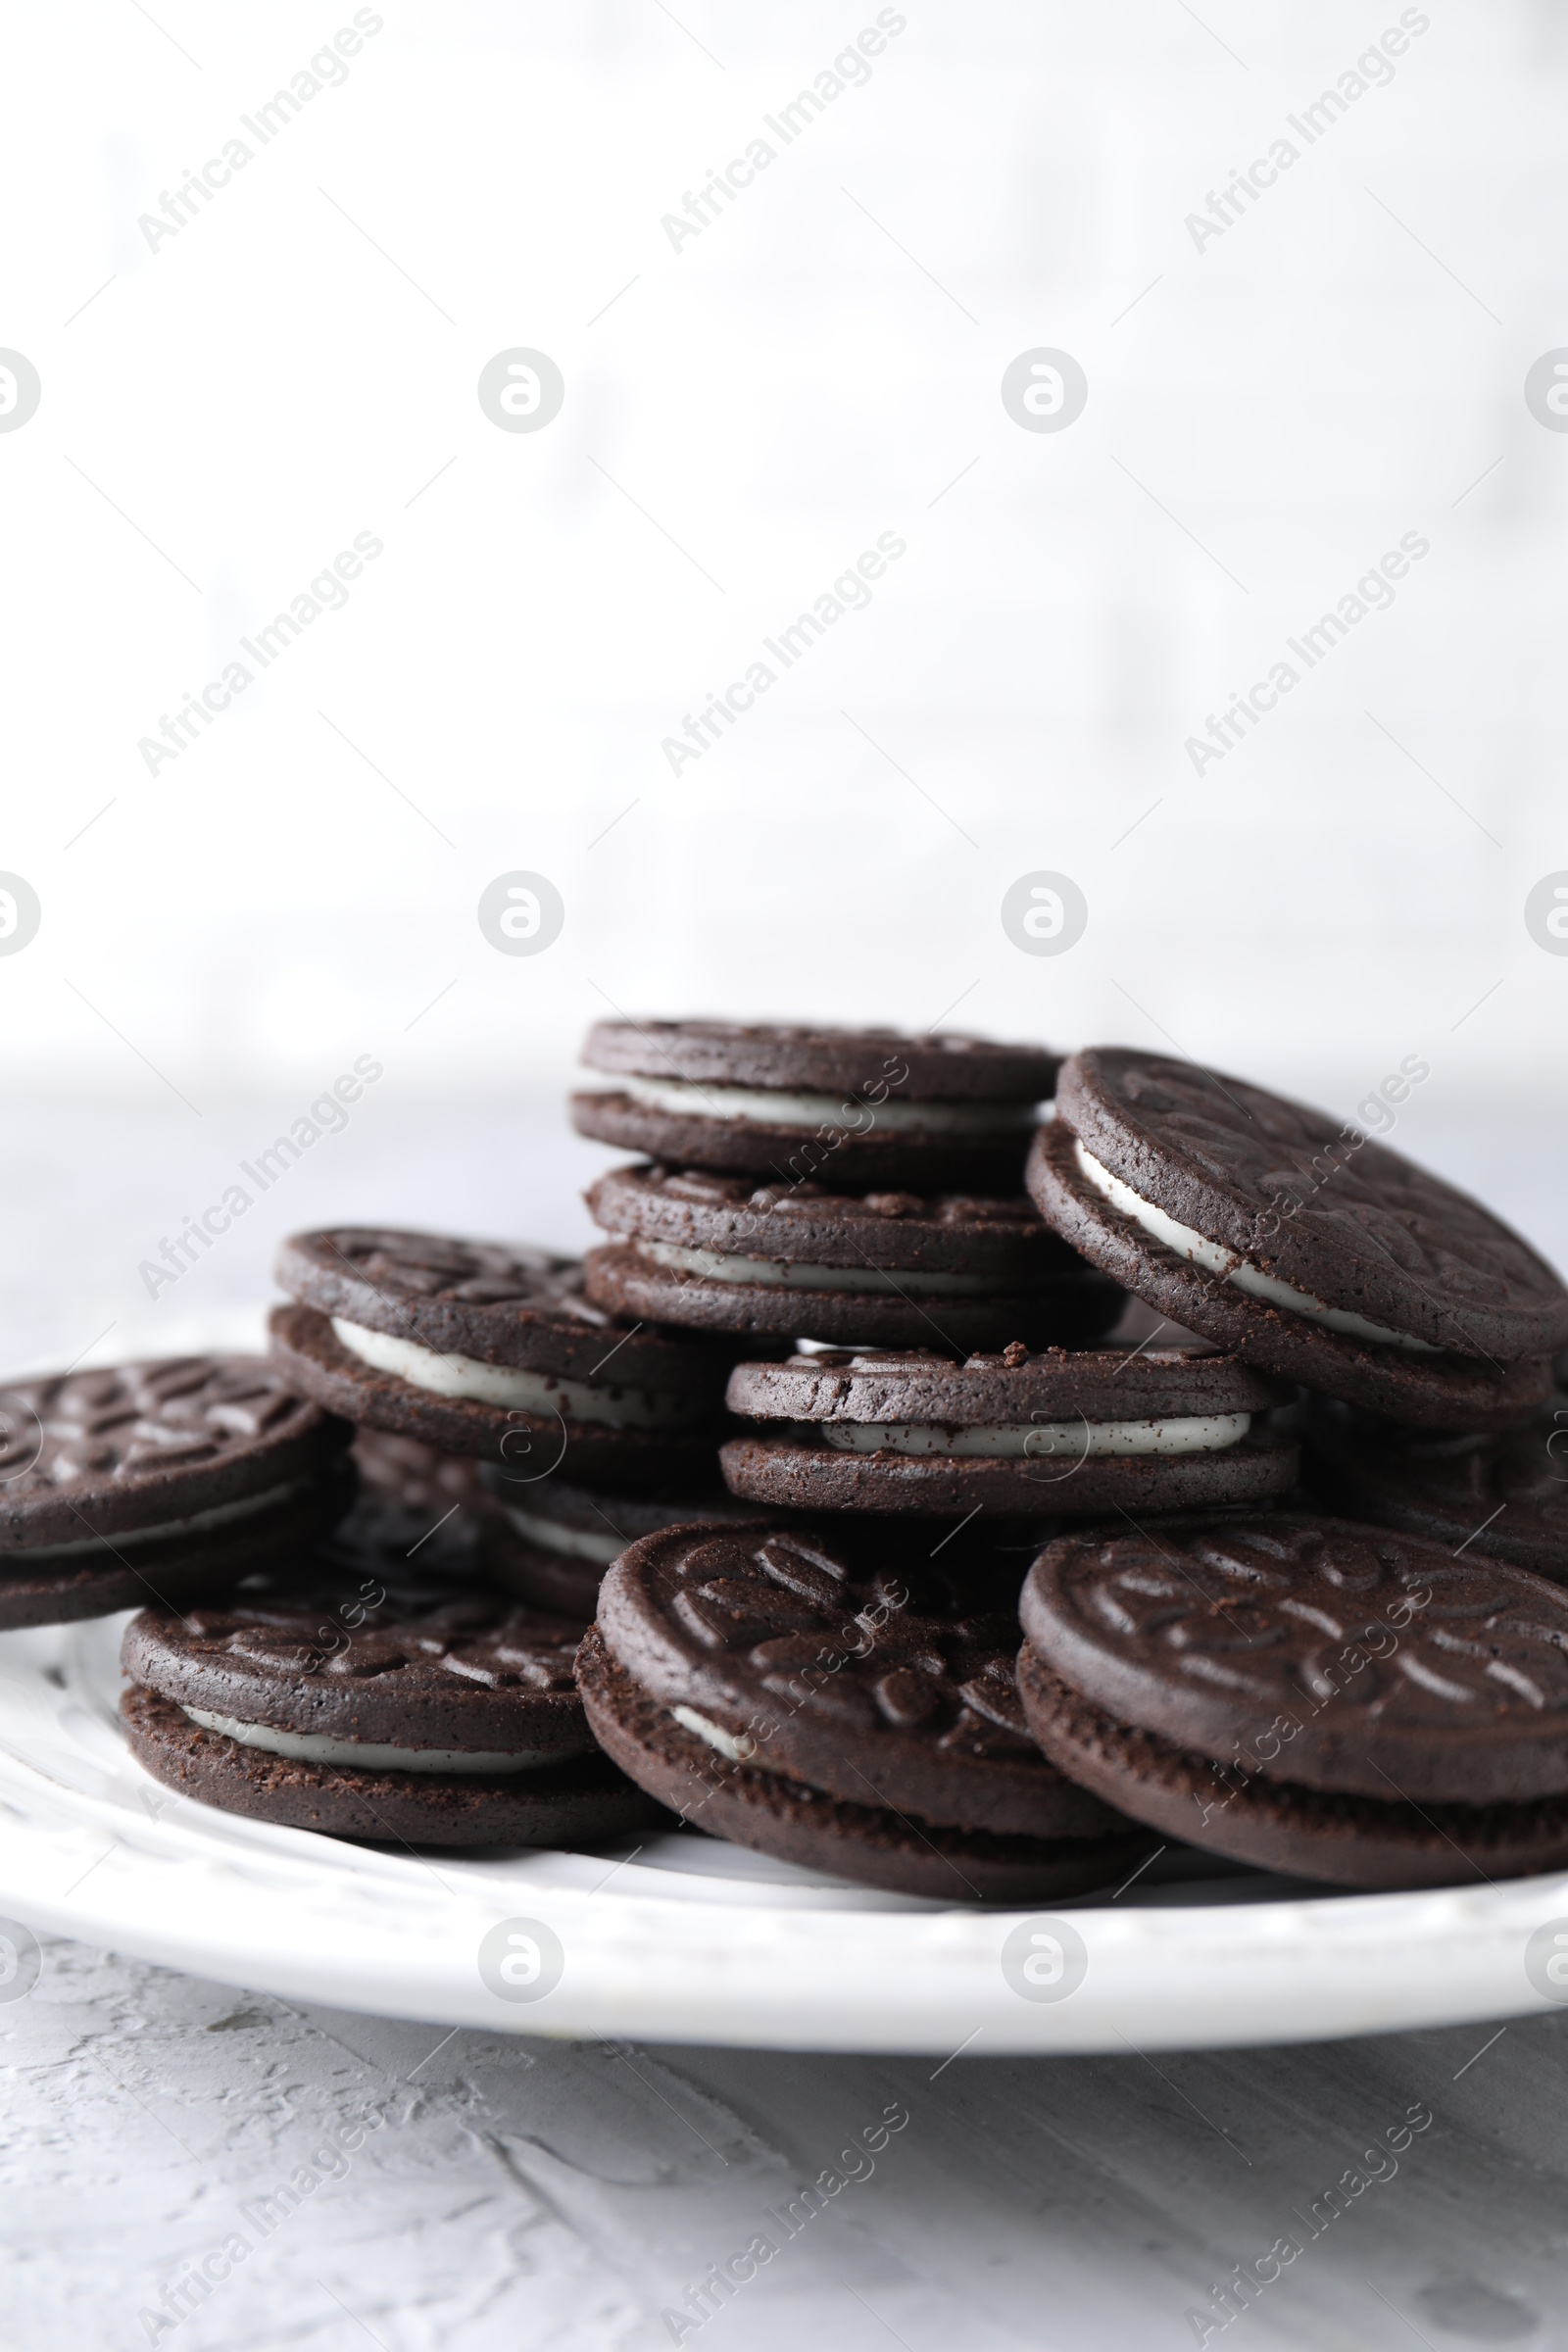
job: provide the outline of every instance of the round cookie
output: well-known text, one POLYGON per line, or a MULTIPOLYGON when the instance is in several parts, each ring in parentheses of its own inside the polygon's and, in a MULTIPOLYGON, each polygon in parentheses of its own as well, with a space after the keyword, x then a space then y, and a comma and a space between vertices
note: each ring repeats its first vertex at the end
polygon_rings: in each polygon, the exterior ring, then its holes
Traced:
POLYGON ((1012 1619, 964 1614, 918 1569, 858 1571, 842 1548, 799 1533, 681 1528, 637 1542, 606 1572, 596 1626, 578 1651, 578 1682, 599 1743, 642 1787, 692 1825, 740 1844, 873 1886, 954 1901, 1023 1902, 1116 1883, 1148 1846, 1137 1831, 1053 1771, 1028 1738, 1011 1679, 1012 1619))
POLYGON ((613 1090, 573 1095, 570 1111, 578 1132, 672 1166, 771 1176, 784 1185, 821 1177, 857 1189, 905 1183, 1004 1193, 1016 1187, 1037 1102, 1051 1096, 1059 1057, 1044 1048, 1003 1045, 969 1036, 778 1024, 747 1026, 712 1020, 630 1022, 596 1023, 583 1050, 586 1064, 620 1081, 613 1090))
POLYGON ((835 1196, 812 1184, 757 1186, 748 1178, 637 1166, 610 1171, 585 1195, 591 1213, 614 1239, 584 1259, 588 1298, 611 1313, 711 1333, 789 1341, 805 1336, 842 1346, 942 1346, 959 1352, 1009 1342, 1075 1345, 1100 1336, 1121 1313, 1126 1295, 1091 1269, 1049 1229, 1023 1195, 995 1200, 900 1192, 835 1196))
POLYGON ((960 1362, 933 1353, 828 1352, 735 1367, 727 1396, 733 1413, 789 1427, 727 1442, 719 1455, 729 1491, 746 1499, 819 1511, 909 1512, 961 1517, 977 1511, 1074 1518, 1119 1510, 1135 1514, 1260 1499, 1287 1491, 1296 1477, 1298 1446, 1265 1418, 1288 1397, 1282 1386, 1231 1357, 1174 1349, 1050 1349, 1037 1354, 1013 1346, 960 1362))
POLYGON ((1559 1868, 1568 1862, 1568 1593, 1526 1571, 1382 1530, 1298 1512, 1168 1518, 1154 1530, 1084 1531, 1057 1538, 1033 1565, 1022 1595, 1018 1687, 1033 1736, 1064 1774, 1162 1834, 1268 1869, 1367 1887, 1464 1884, 1559 1868))
POLYGON ((135 1756, 163 1784, 219 1808, 327 1835, 424 1845, 550 1844, 602 1839, 655 1817, 646 1799, 596 1750, 572 1684, 579 1624, 530 1609, 483 1585, 420 1577, 371 1540, 290 1576, 257 1580, 220 1605, 145 1610, 126 1628, 122 1659, 132 1686, 122 1701, 122 1719, 135 1756))
POLYGON ((593 1616, 605 1568, 633 1542, 671 1526, 779 1524, 785 1514, 736 1501, 722 1487, 694 1481, 688 1489, 631 1495, 581 1486, 557 1477, 509 1490, 505 1474, 488 1467, 482 1473, 491 1508, 500 1524, 484 1543, 484 1573, 536 1605, 578 1616, 585 1625, 593 1616))
POLYGON ((394 1504, 412 1518, 434 1524, 446 1519, 455 1503, 461 1511, 489 1517, 495 1507, 478 1463, 471 1457, 452 1454, 414 1439, 364 1427, 357 1432, 351 1452, 362 1480, 378 1499, 394 1504))
POLYGON ((1122 1049, 1090 1049, 1062 1065, 1054 1119, 1038 1133, 1026 1170, 1026 1186, 1047 1221, 1093 1263, 1174 1320, 1281 1376, 1409 1423, 1456 1429, 1503 1426, 1543 1398, 1549 1381, 1546 1358, 1568 1339, 1568 1292, 1546 1262, 1479 1203, 1379 1144, 1316 1111, 1243 1082, 1169 1057, 1122 1049))
POLYGON ((1454 1551, 1501 1559, 1568 1585, 1568 1394, 1560 1389, 1530 1419, 1505 1432, 1455 1436, 1403 1428, 1320 1398, 1303 1424, 1304 1461, 1309 1484, 1325 1509, 1427 1538, 1454 1551))
POLYGON ((499 1506, 483 1482, 482 1466, 470 1457, 444 1452, 416 1440, 362 1427, 351 1450, 367 1498, 384 1532, 396 1529, 401 1557, 417 1554, 422 1573, 439 1568, 462 1574, 480 1572, 480 1554, 485 1536, 500 1522, 499 1506))
POLYGON ((710 1465, 720 1426, 720 1392, 727 1355, 709 1345, 620 1325, 583 1298, 579 1264, 545 1251, 375 1229, 341 1228, 293 1236, 279 1253, 276 1279, 298 1303, 274 1310, 270 1326, 272 1357, 291 1383, 329 1408, 377 1429, 503 1465, 515 1481, 561 1468, 594 1482, 634 1485, 710 1465))
POLYGON ((13 1382, 0 1392, 0 1630, 69 1621, 215 1590, 310 1544, 336 1525, 353 1501, 357 1481, 345 1458, 351 1427, 296 1396, 264 1359, 235 1353, 154 1359, 13 1382))

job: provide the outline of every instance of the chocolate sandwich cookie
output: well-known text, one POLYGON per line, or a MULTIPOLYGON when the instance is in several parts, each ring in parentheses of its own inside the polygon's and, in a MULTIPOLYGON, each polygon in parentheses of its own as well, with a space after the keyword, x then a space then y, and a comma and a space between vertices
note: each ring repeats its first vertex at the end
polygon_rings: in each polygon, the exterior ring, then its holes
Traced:
POLYGON ((1468 1884, 1560 1868, 1568 1861, 1568 1593, 1526 1571, 1386 1531, 1292 1512, 1164 1520, 1156 1530, 1084 1531, 1056 1539, 1035 1562, 1023 1591, 1018 1684, 1029 1726, 1046 1754, 1076 1782, 1162 1834, 1263 1868, 1367 1887, 1468 1884))
POLYGON ((364 1538, 321 1554, 302 1573, 253 1582, 219 1605, 145 1610, 126 1628, 122 1660, 132 1686, 122 1700, 122 1717, 135 1756, 161 1783, 218 1808, 339 1837, 425 1845, 557 1844, 601 1839, 655 1817, 647 1799, 596 1749, 575 1692, 571 1668, 581 1623, 529 1608, 484 1585, 417 1576, 387 1547, 364 1538))
POLYGON ((315 1541, 341 1520, 354 1498, 356 1479, 345 1457, 351 1427, 291 1393, 274 1369, 259 1356, 200 1354, 18 1381, 0 1391, 0 1630, 64 1622, 218 1589, 315 1541))
POLYGON ((574 1094, 570 1108, 577 1131, 670 1166, 771 1176, 783 1184, 817 1179, 858 1189, 893 1184, 1006 1192, 1016 1188, 1038 1102, 1051 1096, 1059 1057, 1046 1049, 951 1034, 911 1036, 893 1030, 693 1021, 600 1021, 590 1031, 582 1059, 617 1081, 612 1091, 574 1094))
POLYGON ((1316 1401, 1303 1430, 1305 1475, 1313 1493, 1325 1509, 1427 1538, 1452 1550, 1495 1557, 1568 1585, 1568 1393, 1560 1389, 1534 1415, 1510 1431, 1452 1435, 1403 1428, 1322 1398, 1316 1401))
POLYGON ((909 1512, 963 1517, 976 1511, 1072 1518, 1120 1510, 1138 1514, 1257 1499, 1287 1491, 1295 1479, 1298 1448, 1268 1418, 1289 1395, 1280 1384, 1225 1355, 1149 1348, 1028 1351, 1022 1345, 957 1361, 938 1354, 831 1351, 735 1367, 727 1395, 733 1413, 788 1427, 725 1443, 719 1461, 729 1491, 747 1499, 817 1511, 909 1512))
POLYGON ((585 1257, 585 1294, 608 1312, 713 1333, 867 1346, 946 1346, 960 1351, 1018 1340, 1075 1345, 1100 1335, 1117 1318, 1127 1296, 1091 1268, 1045 1225, 1023 1194, 998 1199, 887 1192, 838 1196, 812 1184, 755 1186, 749 1178, 638 1166, 612 1170, 586 1193, 590 1212, 614 1240, 585 1257))
POLYGON ((363 1482, 378 1499, 392 1502, 412 1517, 436 1522, 446 1518, 455 1503, 463 1511, 488 1516, 494 1507, 478 1462, 470 1456, 453 1454, 417 1440, 366 1427, 358 1431, 351 1452, 363 1482))
POLYGON ((639 1785, 700 1830, 787 1860, 869 1885, 955 1901, 1027 1901, 1114 1884, 1136 1865, 1148 1839, 1049 1767, 1028 1737, 1012 1681, 1013 1619, 965 1615, 919 1572, 858 1571, 842 1548, 797 1534, 680 1528, 633 1544, 606 1573, 596 1626, 578 1652, 578 1679, 589 1721, 603 1748, 639 1785))
POLYGON ((1568 1293, 1550 1266, 1478 1202, 1329 1115, 1181 1060, 1123 1049, 1092 1049, 1063 1063, 1054 1121, 1039 1132, 1029 1159, 1026 1185, 1048 1222, 1094 1264, 1174 1320, 1283 1377, 1408 1423, 1457 1430, 1505 1426, 1542 1399, 1550 1381, 1546 1358, 1568 1339, 1568 1293))
POLYGON ((328 1407, 377 1429, 501 1464, 514 1480, 562 1469, 597 1483, 636 1484, 710 1468, 726 1355, 711 1347, 619 1324, 583 1298, 579 1263, 539 1250, 375 1229, 340 1228, 293 1236, 281 1249, 276 1279, 298 1303, 274 1310, 270 1328, 273 1359, 290 1383, 328 1407))
POLYGON ((626 1495, 571 1483, 558 1477, 509 1489, 505 1473, 486 1468, 482 1473, 500 1527, 489 1535, 482 1553, 485 1572, 498 1583, 536 1604, 592 1619, 604 1571, 629 1544, 650 1534, 675 1525, 747 1526, 782 1522, 784 1514, 738 1502, 723 1488, 694 1480, 688 1488, 626 1495))
POLYGON ((379 1526, 396 1537, 403 1556, 418 1551, 420 1568, 426 1573, 438 1566, 464 1573, 476 1572, 484 1536, 500 1522, 500 1508, 483 1483, 482 1465, 471 1457, 443 1452, 419 1441, 365 1428, 358 1432, 351 1451, 368 1504, 374 1509, 379 1526))

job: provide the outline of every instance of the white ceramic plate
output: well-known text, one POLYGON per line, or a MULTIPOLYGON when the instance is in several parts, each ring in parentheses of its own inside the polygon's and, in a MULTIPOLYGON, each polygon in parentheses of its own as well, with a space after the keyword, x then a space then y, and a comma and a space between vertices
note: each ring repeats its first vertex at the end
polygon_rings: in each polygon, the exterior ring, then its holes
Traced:
POLYGON ((861 1889, 687 1834, 653 1837, 642 1848, 455 1855, 360 1846, 220 1813, 166 1791, 131 1760, 116 1721, 120 1619, 0 1638, 0 1914, 235 1985, 431 2023, 545 2034, 782 2047, 986 2054, 1197 2047, 1307 2039, 1501 2018, 1551 2006, 1526 1975, 1526 1944, 1548 1922, 1568 1930, 1568 1875, 1416 1894, 1337 1896, 1186 1853, 1165 1856, 1123 1892, 1051 1915, 958 1909, 861 1889))

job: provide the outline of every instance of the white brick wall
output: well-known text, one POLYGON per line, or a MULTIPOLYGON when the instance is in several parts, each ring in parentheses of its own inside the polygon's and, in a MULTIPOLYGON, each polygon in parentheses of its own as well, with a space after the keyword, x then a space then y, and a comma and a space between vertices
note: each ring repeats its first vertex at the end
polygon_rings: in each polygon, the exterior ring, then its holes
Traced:
POLYGON ((135 222, 318 50, 338 20, 294 0, 258 20, 172 0, 159 23, 109 1, 16 23, 0 178, 16 222, 2 335, 40 367, 44 406, 0 451, 8 547, 0 613, 13 662, 5 858, 44 898, 39 939, 1 973, 11 1053, 34 1081, 157 1088, 90 1004, 194 1099, 222 1082, 310 1085, 321 1050, 398 1043, 400 1085, 554 1080, 603 1002, 935 1017, 971 983, 959 1017, 992 1031, 1178 1039, 1195 1053, 1352 1100, 1393 1055, 1428 1052, 1446 1103, 1558 1097, 1567 972, 1523 933, 1525 890, 1568 858, 1558 780, 1563 484, 1568 443, 1524 411, 1525 367, 1561 338, 1564 42, 1546 0, 1431 1, 1429 29, 1240 221, 1197 251, 1185 218, 1402 14, 1162 0, 908 8, 865 86, 846 90, 704 234, 673 252, 660 222, 877 13, 824 0, 767 13, 722 0, 652 5, 391 7, 349 70, 155 253, 135 222), (886 529, 909 543, 876 593, 677 781, 659 741, 886 529), (1408 529, 1431 555, 1245 745, 1196 778, 1183 741, 1408 529), (148 776, 136 743, 363 529, 385 555, 200 741, 148 776), (473 922, 483 883, 514 865, 547 871, 566 897, 567 931, 539 962, 497 957, 473 922), (1090 898, 1089 935, 1058 963, 1019 956, 997 921, 1005 884, 1039 865, 1071 871, 1090 898), (482 362, 519 341, 559 359, 567 404, 538 437, 496 432, 473 394, 482 362), (997 393, 1006 361, 1038 343, 1067 347, 1089 373, 1088 410, 1060 436, 1019 431, 997 393), (317 715, 322 710, 425 814, 429 825, 317 715))

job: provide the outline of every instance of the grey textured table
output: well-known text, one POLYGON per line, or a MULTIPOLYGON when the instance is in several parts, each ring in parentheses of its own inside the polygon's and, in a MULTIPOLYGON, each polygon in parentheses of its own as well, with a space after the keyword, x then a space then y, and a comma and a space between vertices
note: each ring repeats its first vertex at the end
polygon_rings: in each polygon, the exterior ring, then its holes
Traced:
MULTIPOLYGON (((1252 2052, 1083 2060, 874 2060, 554 2044, 291 2007, 53 1940, 33 1990, 0 2009, 4 2098, 0 2342, 23 2352, 174 2343, 183 2352, 350 2351, 377 2341, 388 2352, 597 2352, 681 2342, 764 2352, 815 2335, 833 2346, 1154 2348, 1216 2341, 1376 2349, 1464 2342, 1568 2346, 1568 2018, 1252 2052), (909 2116, 873 2164, 787 2235, 790 2203, 891 2107, 909 2116), (662 2317, 760 2233, 779 2251, 709 2319, 662 2317), (1301 2248, 1229 2323, 1211 2290, 1287 2238, 1301 2248), (1364 2153, 1414 2110, 1433 2119, 1368 2181, 1364 2153), (206 2291, 179 2283, 214 2255, 206 2291)), ((572 1195, 603 1157, 568 1138, 554 1102, 401 1110, 291 1178, 290 1196, 156 1304, 137 1293, 135 1262, 170 1220, 183 1140, 154 1113, 105 1110, 100 1133, 44 1105, 13 1105, 6 1136, 12 1214, 0 1236, 16 1364, 67 1360, 100 1333, 99 1356, 257 1335, 270 1250, 287 1227, 344 1214, 444 1222, 460 1209, 469 1227, 580 1244, 586 1230, 572 1195)), ((1568 1254, 1554 1130, 1435 1129, 1410 1148, 1492 1197, 1559 1260, 1568 1254)), ((220 1117, 240 1137, 267 1124, 258 1104, 220 1117)))
POLYGON ((390 2352, 510 2352, 547 2346, 588 2352, 681 2342, 783 2352, 812 2338, 834 2346, 1151 2348, 1207 2340, 1369 2349, 1464 2342, 1568 2344, 1568 2019, 1270 2051, 1062 2061, 866 2060, 511 2039, 287 2006, 55 1941, 33 1991, 0 2012, 6 2105, 4 2342, 31 2351, 175 2343, 194 2352, 380 2344, 390 2352), (908 2117, 865 2172, 808 2219, 799 2193, 887 2111, 908 2117), (779 2250, 703 2324, 680 2309, 691 2286, 762 2235, 779 2250), (1301 2249, 1227 2327, 1210 2289, 1285 2238, 1301 2249), (1412 2112, 1432 2119, 1399 2155, 1362 2156, 1412 2112), (228 2243, 208 2293, 180 2282, 228 2243))

